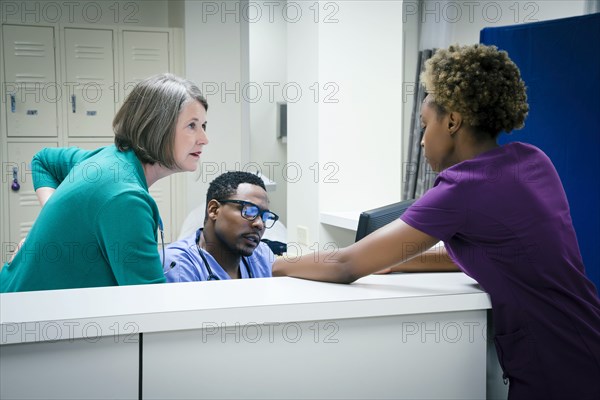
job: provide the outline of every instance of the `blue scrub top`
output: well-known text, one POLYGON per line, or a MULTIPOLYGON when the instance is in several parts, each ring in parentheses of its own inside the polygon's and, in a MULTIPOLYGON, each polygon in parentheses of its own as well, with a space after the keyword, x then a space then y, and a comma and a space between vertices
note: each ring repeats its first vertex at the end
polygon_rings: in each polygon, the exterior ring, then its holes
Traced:
MULTIPOLYGON (((209 274, 199 253, 196 244, 196 239, 202 228, 194 234, 181 240, 175 242, 166 247, 165 252, 165 277, 168 282, 176 282, 207 281, 209 274)), ((272 277, 272 265, 275 259, 275 256, 266 243, 261 242, 250 256, 245 257, 255 279, 256 278, 272 277)), ((203 249, 200 249, 203 253, 214 275, 223 280, 232 279, 212 256, 210 253, 203 249)), ((240 262, 241 278, 249 278, 248 270, 241 259, 240 262)))

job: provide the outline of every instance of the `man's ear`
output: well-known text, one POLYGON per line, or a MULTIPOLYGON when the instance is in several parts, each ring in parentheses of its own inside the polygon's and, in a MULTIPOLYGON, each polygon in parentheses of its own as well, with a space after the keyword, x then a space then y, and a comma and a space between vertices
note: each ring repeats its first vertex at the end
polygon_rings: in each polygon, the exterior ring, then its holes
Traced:
POLYGON ((207 210, 208 218, 209 218, 214 221, 217 218, 220 206, 220 204, 217 200, 213 199, 211 200, 210 200, 207 206, 207 210))
POLYGON ((450 135, 454 135, 461 127, 463 122, 463 118, 461 114, 461 113, 453 111, 448 114, 448 118, 447 121, 448 125, 448 129, 450 133, 450 135))

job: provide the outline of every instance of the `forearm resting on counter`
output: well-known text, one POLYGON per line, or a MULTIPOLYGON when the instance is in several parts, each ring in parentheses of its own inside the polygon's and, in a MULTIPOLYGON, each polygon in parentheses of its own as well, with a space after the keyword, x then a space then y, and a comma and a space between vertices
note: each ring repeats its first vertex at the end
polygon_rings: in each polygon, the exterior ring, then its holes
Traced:
POLYGON ((430 249, 404 262, 377 272, 379 274, 384 274, 394 272, 455 272, 460 271, 459 267, 454 263, 447 253, 445 247, 441 244, 430 249))

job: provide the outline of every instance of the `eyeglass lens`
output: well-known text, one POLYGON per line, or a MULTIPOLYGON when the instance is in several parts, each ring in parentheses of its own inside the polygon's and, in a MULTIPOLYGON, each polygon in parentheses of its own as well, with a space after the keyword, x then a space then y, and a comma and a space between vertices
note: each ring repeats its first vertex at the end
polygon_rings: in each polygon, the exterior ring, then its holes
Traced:
MULTIPOLYGON (((260 209, 256 206, 249 204, 244 204, 242 208, 242 216, 247 219, 254 219, 260 214, 260 209)), ((269 228, 273 226, 276 220, 275 216, 272 212, 268 211, 263 211, 261 217, 266 228, 269 228)))

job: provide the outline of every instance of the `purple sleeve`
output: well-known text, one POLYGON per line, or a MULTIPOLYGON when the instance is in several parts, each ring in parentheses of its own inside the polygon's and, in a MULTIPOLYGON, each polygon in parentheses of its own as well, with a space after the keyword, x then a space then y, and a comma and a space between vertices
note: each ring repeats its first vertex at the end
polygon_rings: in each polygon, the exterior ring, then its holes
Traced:
POLYGON ((456 181, 440 176, 437 181, 435 186, 429 190, 408 209, 400 218, 409 225, 414 228, 438 239, 446 242, 455 234, 459 231, 464 224, 466 216, 465 212, 468 199, 461 195, 462 191, 456 181))

